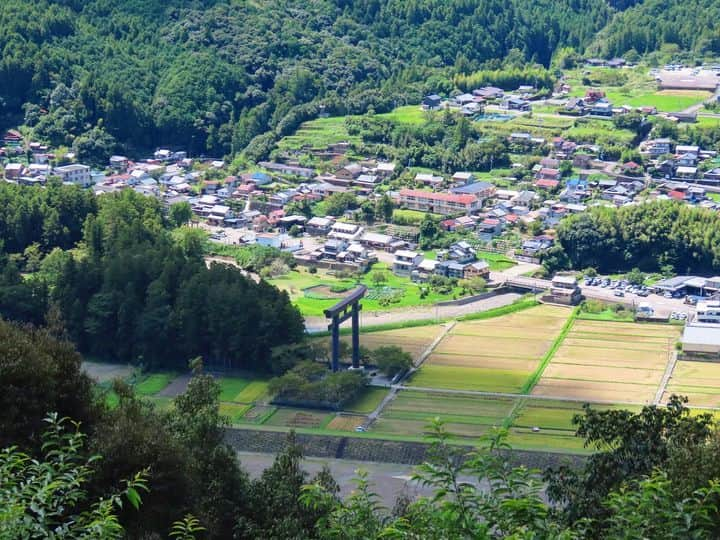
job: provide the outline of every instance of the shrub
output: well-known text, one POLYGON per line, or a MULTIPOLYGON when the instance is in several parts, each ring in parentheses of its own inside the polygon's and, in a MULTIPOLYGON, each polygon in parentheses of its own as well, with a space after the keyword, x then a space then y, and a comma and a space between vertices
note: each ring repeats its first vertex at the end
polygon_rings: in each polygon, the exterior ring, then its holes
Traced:
POLYGON ((372 356, 373 360, 380 370, 389 377, 392 377, 399 373, 411 368, 413 364, 411 355, 397 346, 392 345, 379 347, 373 351, 372 356))

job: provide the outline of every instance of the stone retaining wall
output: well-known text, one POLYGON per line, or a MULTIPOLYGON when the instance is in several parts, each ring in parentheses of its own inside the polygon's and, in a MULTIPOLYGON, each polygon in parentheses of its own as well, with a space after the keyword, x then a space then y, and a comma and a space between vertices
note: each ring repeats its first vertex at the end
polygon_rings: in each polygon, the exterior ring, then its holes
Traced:
MULTIPOLYGON (((296 440, 301 446, 305 455, 315 457, 417 465, 426 460, 429 445, 425 443, 392 441, 359 437, 351 437, 305 434, 296 434, 296 440)), ((227 442, 235 449, 239 451, 274 453, 281 451, 288 436, 285 432, 263 431, 248 429, 228 428, 226 438, 227 442)), ((586 457, 546 452, 540 452, 513 450, 508 453, 508 459, 515 465, 524 465, 531 468, 543 469, 564 464, 578 466, 585 462, 586 457)), ((468 451, 473 449, 467 446, 468 451)))

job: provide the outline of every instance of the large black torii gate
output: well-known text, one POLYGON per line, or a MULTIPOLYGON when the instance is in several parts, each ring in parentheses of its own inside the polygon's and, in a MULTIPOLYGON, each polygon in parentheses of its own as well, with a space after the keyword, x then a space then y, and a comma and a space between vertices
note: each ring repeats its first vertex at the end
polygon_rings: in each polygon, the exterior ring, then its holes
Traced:
POLYGON ((345 298, 330 308, 323 311, 326 317, 332 320, 327 328, 331 331, 332 339, 332 371, 335 372, 339 369, 339 329, 341 323, 352 317, 352 369, 359 369, 359 313, 361 309, 360 300, 365 294, 368 288, 364 285, 361 285, 345 298))

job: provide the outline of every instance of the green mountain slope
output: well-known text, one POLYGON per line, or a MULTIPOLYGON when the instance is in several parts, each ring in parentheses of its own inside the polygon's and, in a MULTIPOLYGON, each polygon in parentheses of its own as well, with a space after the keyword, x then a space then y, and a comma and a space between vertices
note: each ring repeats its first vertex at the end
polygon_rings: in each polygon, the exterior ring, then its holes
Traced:
MULTIPOLYGON (((532 61, 548 65, 557 49, 568 46, 583 52, 591 42, 614 54, 633 47, 642 52, 674 38, 669 35, 657 36, 648 24, 628 25, 626 18, 641 17, 666 1, 648 0, 631 8, 634 0, 465 0, 134 0, 119 2, 108 0, 4 0, 0 16, 0 123, 8 127, 25 121, 39 137, 57 145, 83 144, 131 152, 164 144, 186 148, 193 154, 229 155, 245 150, 252 156, 262 155, 277 137, 292 132, 302 121, 315 116, 321 106, 331 113, 364 112, 370 104, 378 111, 388 110, 397 98, 417 100, 425 91, 449 89, 454 74, 532 61)), ((683 29, 691 23, 682 20, 681 45, 701 49, 714 48, 716 37, 683 29)), ((716 9, 717 0, 692 0, 696 15, 716 9)), ((673 1, 673 10, 687 2, 673 1)))

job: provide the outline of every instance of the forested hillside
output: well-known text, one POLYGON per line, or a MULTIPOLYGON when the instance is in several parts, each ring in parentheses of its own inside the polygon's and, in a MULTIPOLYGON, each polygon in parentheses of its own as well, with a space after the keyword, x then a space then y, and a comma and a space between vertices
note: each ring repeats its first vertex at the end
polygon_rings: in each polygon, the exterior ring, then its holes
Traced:
POLYGON ((720 52, 720 3, 716 0, 645 0, 616 15, 605 31, 600 33, 597 42, 599 51, 610 56, 620 56, 632 51, 643 54, 659 50, 664 46, 702 56, 720 52))
MULTIPOLYGON (((292 132, 300 122, 316 115, 321 105, 331 113, 365 112, 370 105, 378 111, 389 109, 397 99, 416 100, 425 92, 451 87, 454 75, 535 61, 547 66, 560 47, 583 51, 618 10, 633 2, 596 0, 409 0, 290 0, 246 2, 231 0, 114 1, 42 0, 35 2, 5 0, 0 15, 0 121, 5 127, 25 122, 40 138, 57 145, 72 145, 77 137, 132 154, 134 150, 165 144, 185 148, 193 154, 231 155, 246 150, 251 158, 264 154, 277 137, 292 132)), ((655 36, 648 47, 656 47, 661 36, 655 36)), ((621 45, 607 46, 614 51, 623 49, 621 45)), ((609 36, 608 45, 620 39, 609 36)), ((652 25, 641 24, 643 33, 652 25)))

